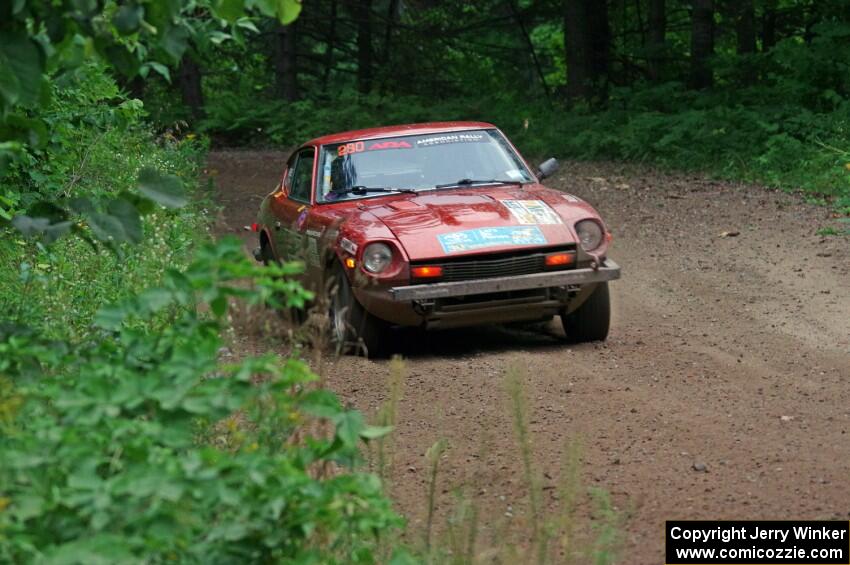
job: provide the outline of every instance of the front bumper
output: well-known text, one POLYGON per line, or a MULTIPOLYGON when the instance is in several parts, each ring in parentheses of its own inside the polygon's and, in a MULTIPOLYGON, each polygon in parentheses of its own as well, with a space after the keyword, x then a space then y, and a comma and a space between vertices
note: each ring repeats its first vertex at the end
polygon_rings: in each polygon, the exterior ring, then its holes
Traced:
POLYGON ((571 286, 598 283, 620 278, 620 268, 613 260, 607 259, 596 269, 588 268, 506 277, 501 277, 454 282, 450 282, 393 287, 389 291, 392 300, 397 302, 434 299, 542 288, 571 286))

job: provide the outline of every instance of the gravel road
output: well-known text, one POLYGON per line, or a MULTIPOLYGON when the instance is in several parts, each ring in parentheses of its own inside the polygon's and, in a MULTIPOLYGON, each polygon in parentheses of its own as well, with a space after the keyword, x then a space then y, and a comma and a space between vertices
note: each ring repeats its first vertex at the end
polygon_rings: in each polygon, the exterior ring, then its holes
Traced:
MULTIPOLYGON (((613 325, 608 343, 569 346, 562 343, 562 330, 555 323, 529 329, 494 327, 431 333, 408 332, 403 352, 408 370, 394 440, 391 490, 400 511, 409 518, 412 532, 422 532, 426 511, 426 449, 441 437, 449 441, 436 504, 441 523, 456 505, 453 491, 463 486, 480 508, 481 546, 528 518, 527 494, 504 387, 504 370, 512 365, 523 372, 529 404, 535 466, 543 479, 545 507, 558 508, 557 484, 567 441, 580 443, 582 486, 605 488, 624 518, 620 563, 663 564, 663 526, 667 519, 850 519, 850 263, 850 239, 815 235, 818 228, 835 224, 827 209, 806 204, 797 196, 692 176, 671 176, 623 165, 567 163, 548 185, 574 193, 597 206, 615 235, 611 256, 622 265, 623 279, 612 283, 613 325)), ((252 222, 261 198, 275 186, 286 155, 274 152, 215 152, 208 162, 225 215, 220 230, 247 237, 241 227, 252 222)), ((346 357, 324 360, 327 384, 352 406, 372 414, 387 397, 388 362, 346 357)), ((580 532, 598 515, 584 496, 576 510, 580 532)), ((246 351, 263 350, 269 342, 247 334, 235 346, 246 351)))

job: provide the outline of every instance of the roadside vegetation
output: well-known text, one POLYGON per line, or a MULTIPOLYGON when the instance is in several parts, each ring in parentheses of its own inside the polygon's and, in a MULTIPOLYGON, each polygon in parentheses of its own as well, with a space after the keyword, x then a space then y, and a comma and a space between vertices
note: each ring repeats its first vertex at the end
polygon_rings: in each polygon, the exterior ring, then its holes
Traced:
MULTIPOLYGON (((190 31, 205 32, 192 19, 198 5, 160 1, 141 4, 25 3, 5 4, 0 22, 0 211, 2 219, 0 299, 0 561, 12 563, 245 562, 383 562, 403 553, 379 543, 403 526, 376 476, 362 471, 361 447, 391 430, 367 425, 361 413, 343 407, 333 393, 310 385, 319 378, 302 361, 269 356, 233 360, 222 357, 233 300, 278 309, 302 304, 308 294, 288 280, 298 265, 263 268, 245 256, 238 240, 212 242, 208 232, 216 213, 200 175, 206 142, 180 130, 153 132, 142 102, 118 85, 128 76, 167 71, 188 45, 190 31)), ((256 13, 289 21, 298 14, 294 2, 255 7, 256 13)))
POLYGON ((28 151, 0 181, 0 189, 5 194, 6 212, 57 202, 86 199, 92 202, 134 192, 139 170, 154 168, 182 180, 194 197, 188 206, 173 210, 157 207, 142 221, 131 221, 124 227, 116 228, 116 219, 126 216, 105 214, 93 217, 89 233, 82 230, 82 214, 77 226, 83 236, 49 241, 6 230, 0 244, 0 260, 5 267, 0 274, 0 289, 3 314, 17 321, 25 321, 52 337, 85 338, 98 308, 159 281, 166 268, 186 267, 198 242, 207 241, 212 202, 198 178, 206 147, 199 139, 154 134, 145 121, 145 110, 139 101, 126 98, 103 66, 92 62, 63 77, 62 86, 52 86, 52 101, 43 111, 44 120, 52 126, 50 145, 45 148, 28 151), (97 247, 95 230, 104 235, 120 229, 121 244, 116 238, 97 247))

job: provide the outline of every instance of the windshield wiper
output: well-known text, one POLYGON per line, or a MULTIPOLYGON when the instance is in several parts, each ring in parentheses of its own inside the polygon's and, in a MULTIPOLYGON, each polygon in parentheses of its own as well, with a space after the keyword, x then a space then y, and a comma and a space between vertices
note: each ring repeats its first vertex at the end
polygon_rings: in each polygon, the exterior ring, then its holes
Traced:
POLYGON ((384 187, 371 187, 360 185, 358 185, 342 190, 332 192, 339 195, 347 194, 364 195, 368 193, 416 193, 416 190, 404 188, 384 187))
POLYGON ((520 186, 529 181, 523 180, 501 179, 474 179, 464 178, 452 183, 440 184, 436 185, 434 189, 450 188, 460 186, 468 186, 476 184, 513 184, 520 186))

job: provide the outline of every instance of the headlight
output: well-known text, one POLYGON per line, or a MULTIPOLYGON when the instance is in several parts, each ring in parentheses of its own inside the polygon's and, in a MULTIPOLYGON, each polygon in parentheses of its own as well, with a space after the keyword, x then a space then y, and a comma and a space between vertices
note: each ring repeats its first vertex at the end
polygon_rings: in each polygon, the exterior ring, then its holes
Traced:
POLYGON ((392 251, 388 245, 381 243, 374 243, 365 247, 362 259, 364 268, 369 272, 377 274, 383 272, 390 264, 392 260, 392 251))
POLYGON ((582 247, 586 251, 593 251, 602 244, 604 235, 601 227, 596 221, 590 220, 583 220, 574 225, 582 247))

